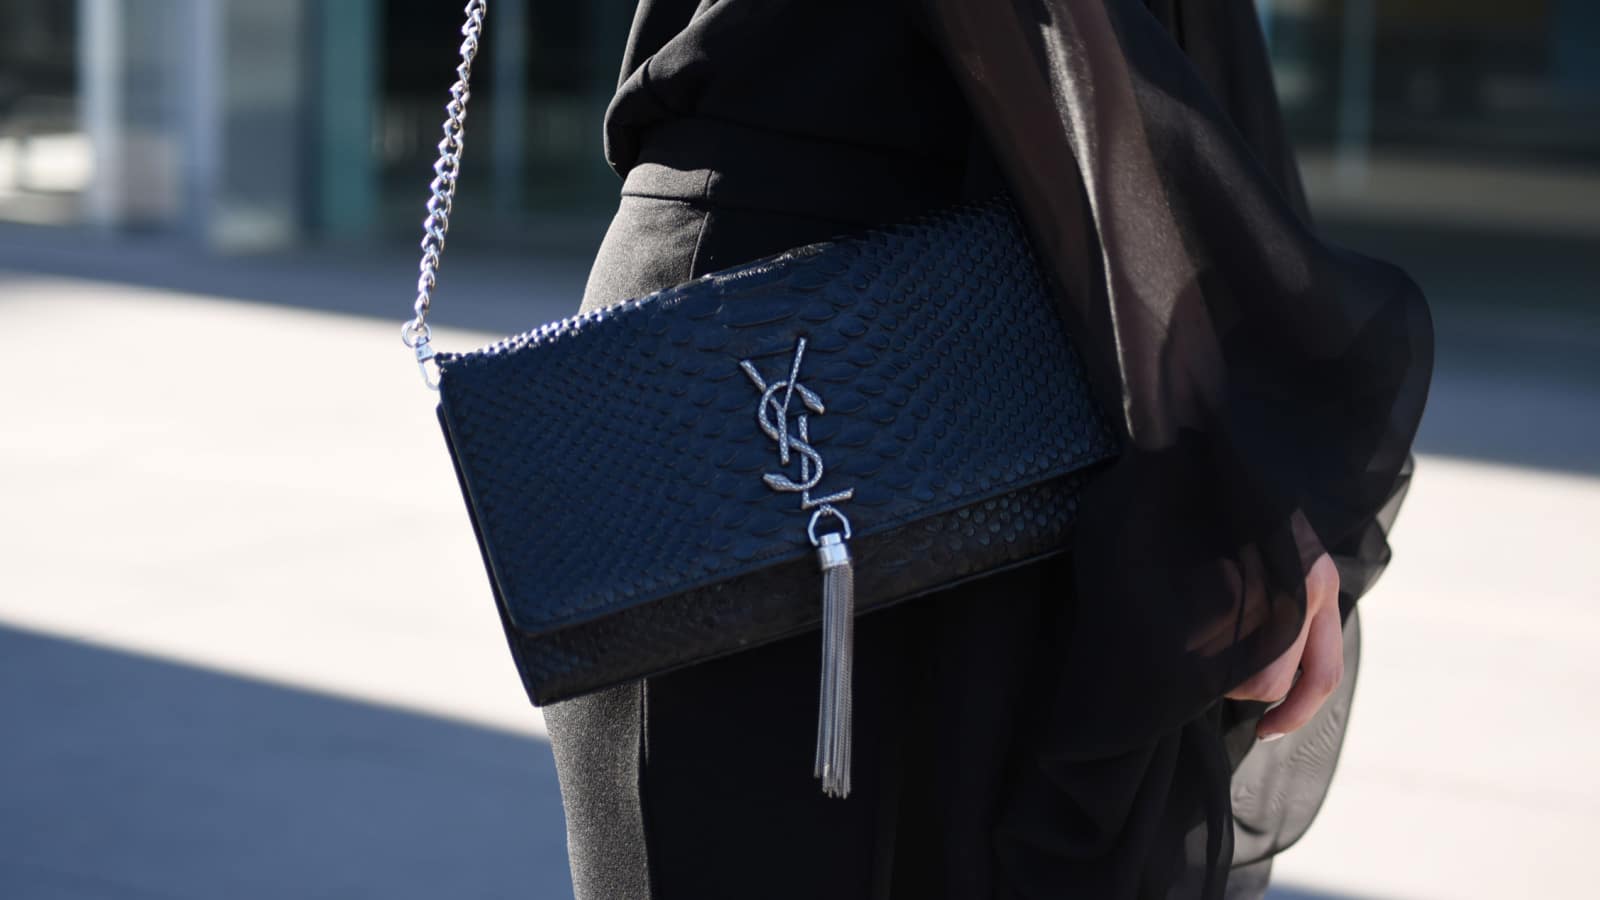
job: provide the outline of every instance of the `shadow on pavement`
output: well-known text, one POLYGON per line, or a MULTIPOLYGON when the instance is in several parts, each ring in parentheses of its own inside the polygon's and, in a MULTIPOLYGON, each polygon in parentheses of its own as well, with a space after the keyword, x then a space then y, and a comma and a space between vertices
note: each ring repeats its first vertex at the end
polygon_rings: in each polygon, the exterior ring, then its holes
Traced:
MULTIPOLYGON (((172 237, 38 229, 0 223, 0 270, 14 277, 18 273, 76 278, 140 288, 233 299, 393 320, 397 347, 400 323, 410 317, 416 289, 417 255, 410 245, 316 246, 254 254, 228 254, 206 251, 172 237)), ((439 326, 508 334, 521 332, 578 312, 592 251, 511 251, 464 242, 451 248, 448 263, 441 268, 431 321, 439 326)))
POLYGON ((297 690, 0 626, 0 722, 7 723, 0 754, 0 896, 23 898, 258 898, 313 897, 454 898, 570 898, 558 785, 548 744, 527 737, 297 690))
MULTIPOLYGON (((0 626, 0 721, 14 724, 0 743, 0 896, 46 900, 181 898, 383 897, 388 898, 570 898, 558 786, 548 745, 531 738, 293 689, 0 626)), ((1270 891, 1266 900, 1357 900, 1285 886, 1270 891)))

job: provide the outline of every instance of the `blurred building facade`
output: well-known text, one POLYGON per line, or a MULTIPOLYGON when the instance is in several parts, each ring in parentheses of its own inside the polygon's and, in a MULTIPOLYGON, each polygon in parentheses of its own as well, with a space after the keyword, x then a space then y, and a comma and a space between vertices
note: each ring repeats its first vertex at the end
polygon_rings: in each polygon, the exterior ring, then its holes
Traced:
MULTIPOLYGON (((242 248, 271 247, 306 238, 339 240, 416 229, 439 133, 445 87, 453 80, 462 4, 416 0, 0 0, 0 221, 174 231, 211 245, 242 248)), ((493 23, 475 69, 469 166, 477 175, 463 180, 463 226, 495 222, 556 231, 562 219, 596 215, 597 199, 614 195, 615 181, 599 156, 598 130, 632 13, 625 3, 500 0, 491 4, 493 23)))
MULTIPOLYGON (((424 0, 0 0, 0 221, 170 232, 216 248, 272 248, 300 241, 374 240, 416 232, 455 51, 461 3, 424 0)), ((1318 206, 1338 214, 1495 225, 1510 216, 1519 227, 1600 236, 1600 4, 1589 0, 1260 0, 1287 114, 1318 206)), ((632 13, 628 0, 494 0, 487 43, 477 67, 460 228, 553 241, 609 213, 617 185, 600 157, 600 123, 632 13)))

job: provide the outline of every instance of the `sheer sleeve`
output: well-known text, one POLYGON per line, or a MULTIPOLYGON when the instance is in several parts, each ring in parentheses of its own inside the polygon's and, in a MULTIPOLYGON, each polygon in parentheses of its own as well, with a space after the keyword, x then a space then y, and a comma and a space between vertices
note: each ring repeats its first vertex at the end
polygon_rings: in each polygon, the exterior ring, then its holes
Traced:
MULTIPOLYGON (((1432 370, 1432 323, 1418 287, 1396 267, 1333 246, 1314 233, 1281 123, 1253 6, 1246 0, 912 0, 968 100, 1044 264, 1056 283, 1061 308, 1125 448, 1121 458, 1087 490, 1075 539, 1076 610, 1052 710, 1051 764, 1101 765, 1101 775, 1137 768, 1124 796, 1099 788, 1075 807, 1113 840, 1126 840, 1131 815, 1151 789, 1149 767, 1195 722, 1215 713, 1220 697, 1290 647, 1304 619, 1304 573, 1325 549, 1338 563, 1347 613, 1390 558, 1386 536, 1411 475, 1410 451, 1432 370)), ((1048 775, 1059 786, 1087 777, 1060 767, 1048 775)))
POLYGON ((1303 575, 1324 548, 1339 562, 1348 601, 1361 596, 1388 558, 1386 533, 1409 475, 1409 456, 1431 373, 1431 322, 1419 290, 1400 269, 1325 243, 1309 227, 1264 63, 1241 54, 1247 81, 1237 81, 1236 60, 1217 70, 1216 87, 1260 119, 1237 126, 1169 28, 1183 24, 1172 0, 1162 3, 1167 22, 1137 0, 921 0, 1046 266, 1058 284, 1062 310, 1125 444, 1122 459, 1088 491, 1076 540, 1082 643, 1070 665, 1092 689, 1076 692, 1084 754, 1120 750, 1191 718, 1290 646, 1304 617, 1303 575))

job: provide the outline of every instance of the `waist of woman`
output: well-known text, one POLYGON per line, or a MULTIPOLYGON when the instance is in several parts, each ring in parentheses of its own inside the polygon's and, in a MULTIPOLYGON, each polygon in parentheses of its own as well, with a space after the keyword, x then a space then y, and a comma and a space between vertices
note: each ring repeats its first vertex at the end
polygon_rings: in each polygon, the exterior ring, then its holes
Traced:
POLYGON ((963 159, 934 157, 893 148, 867 146, 821 137, 783 132, 719 119, 686 116, 657 123, 642 134, 637 160, 625 177, 622 195, 679 200, 713 208, 761 210, 828 219, 854 226, 872 226, 896 221, 962 199, 966 168, 963 159))

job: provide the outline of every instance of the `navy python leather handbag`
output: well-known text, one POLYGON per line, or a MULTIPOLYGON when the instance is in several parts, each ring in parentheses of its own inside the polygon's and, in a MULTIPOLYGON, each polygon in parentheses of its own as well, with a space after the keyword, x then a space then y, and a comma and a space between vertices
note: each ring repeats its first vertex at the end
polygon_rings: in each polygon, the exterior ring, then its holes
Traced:
POLYGON ((850 688, 854 616, 1065 550, 1082 485, 1118 448, 1090 393, 1083 369, 1009 203, 1001 198, 790 251, 461 353, 435 352, 425 324, 459 167, 469 72, 482 28, 484 1, 472 0, 426 224, 416 315, 402 331, 439 398, 438 413, 519 672, 532 702, 541 705, 821 627, 822 644, 815 774, 832 797, 849 793, 850 688))

